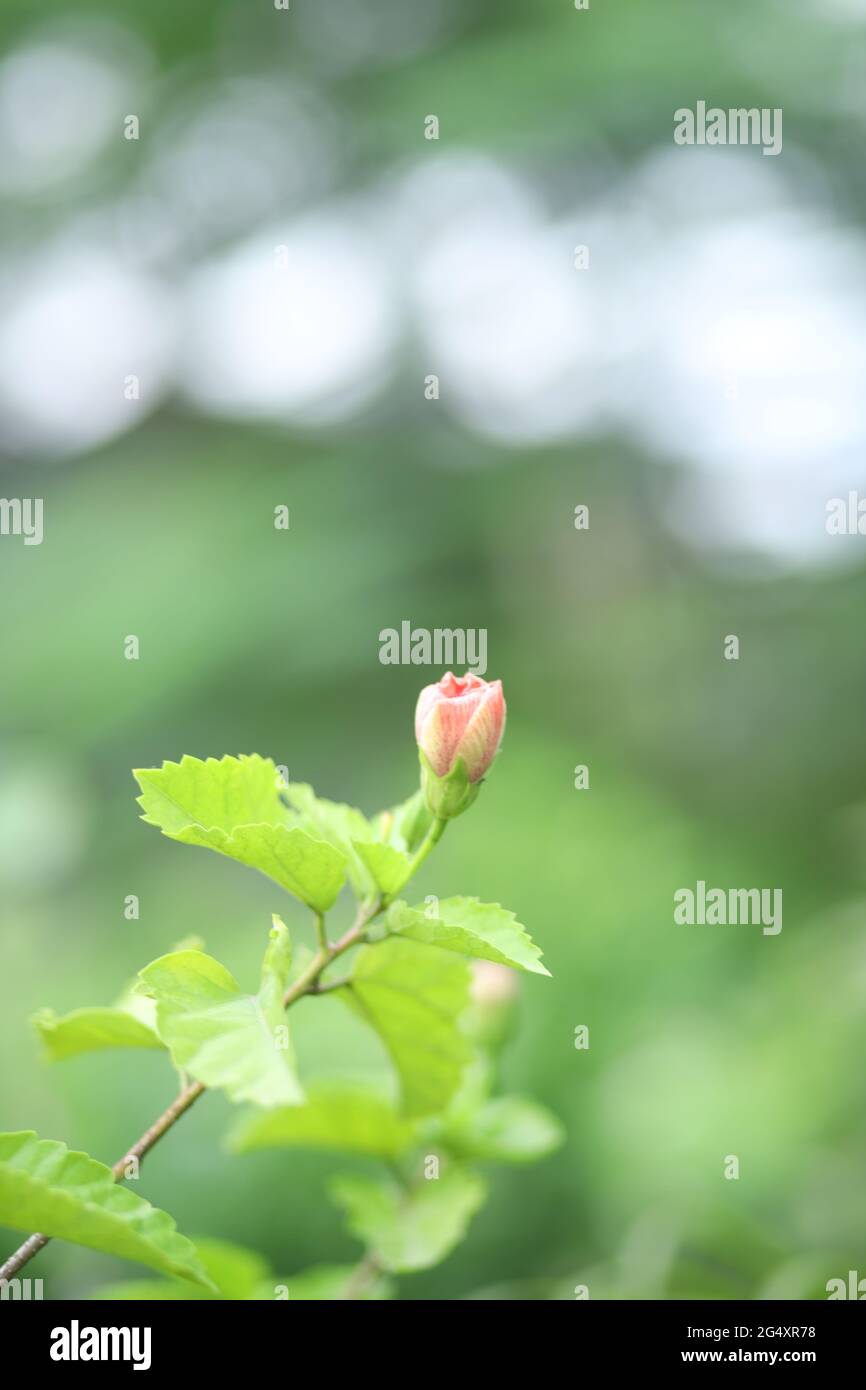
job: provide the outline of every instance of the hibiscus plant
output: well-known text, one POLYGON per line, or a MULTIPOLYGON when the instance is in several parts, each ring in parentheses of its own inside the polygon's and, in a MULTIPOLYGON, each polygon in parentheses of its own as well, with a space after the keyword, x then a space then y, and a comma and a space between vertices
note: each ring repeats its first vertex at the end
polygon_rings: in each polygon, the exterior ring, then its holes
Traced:
POLYGON ((287 783, 273 762, 258 755, 174 761, 136 772, 144 821, 181 843, 209 848, 261 872, 311 910, 316 944, 292 951, 287 926, 275 915, 265 947, 258 989, 248 993, 198 940, 187 940, 146 966, 113 1007, 85 1007, 60 1017, 45 1009, 33 1020, 50 1061, 113 1047, 163 1050, 180 1077, 179 1094, 112 1167, 29 1131, 0 1134, 0 1226, 34 1232, 0 1268, 0 1280, 11 1281, 50 1238, 59 1238, 140 1263, 162 1276, 103 1288, 97 1298, 369 1299, 393 1296, 394 1276, 435 1265, 455 1247, 486 1195, 482 1164, 539 1159, 562 1142, 557 1121, 531 1100, 496 1094, 496 1055, 509 1031, 516 970, 546 976, 539 950, 511 912, 473 897, 428 898, 415 905, 402 895, 446 828, 474 802, 502 739, 506 711, 500 682, 449 674, 421 692, 415 713, 422 786, 407 801, 370 819, 350 806, 323 800, 307 785, 287 783), (271 1271, 256 1253, 218 1241, 187 1239, 169 1216, 137 1194, 142 1160, 207 1090, 219 1090, 242 1108, 227 1140, 233 1152, 302 1146, 381 1160, 382 1172, 335 1178, 330 1193, 363 1250, 354 1266, 321 1266, 291 1275, 271 1271), (303 997, 331 994, 377 1035, 393 1070, 379 1079, 344 1073, 306 1082, 289 1029, 289 1010, 303 997), (357 900, 351 923, 333 936, 328 919, 346 885, 357 900))

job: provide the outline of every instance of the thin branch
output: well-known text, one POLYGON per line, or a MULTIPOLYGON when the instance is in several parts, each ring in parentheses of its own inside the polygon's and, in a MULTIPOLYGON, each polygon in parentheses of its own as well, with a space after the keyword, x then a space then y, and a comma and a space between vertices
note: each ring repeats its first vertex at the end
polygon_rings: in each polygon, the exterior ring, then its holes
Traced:
POLYGON ((30 1236, 19 1248, 0 1268, 0 1280, 7 1280, 13 1278, 23 1266, 49 1242, 50 1237, 37 1233, 30 1236))
MULTIPOLYGON (((412 878, 441 838, 448 824, 447 820, 434 817, 422 842, 410 863, 403 886, 412 878)), ((382 903, 386 907, 394 895, 393 893, 382 903)))
POLYGON ((130 1149, 126 1154, 113 1165, 112 1172, 116 1181, 122 1180, 127 1174, 127 1169, 131 1160, 139 1162, 188 1109, 199 1099, 206 1089, 202 1082, 193 1082, 184 1089, 176 1099, 130 1149))
MULTIPOLYGON (((317 913, 317 928, 321 922, 320 948, 307 967, 284 995, 283 1004, 287 1009, 305 994, 322 992, 343 985, 343 979, 318 989, 319 974, 336 958, 362 940, 367 926, 382 911, 384 904, 381 898, 370 904, 362 904, 353 924, 337 943, 329 945, 324 935, 323 918, 317 913)), ((140 1161, 191 1107, 207 1089, 200 1081, 185 1087, 175 1100, 111 1169, 115 1182, 126 1177, 130 1159, 140 1161)), ((0 1268, 0 1279, 8 1279, 16 1275, 21 1268, 49 1242, 51 1236, 35 1233, 29 1237, 0 1268)))
POLYGON ((318 981, 309 987, 308 993, 318 995, 325 994, 343 988, 350 986, 352 981, 350 976, 344 976, 337 979, 323 983, 318 981))

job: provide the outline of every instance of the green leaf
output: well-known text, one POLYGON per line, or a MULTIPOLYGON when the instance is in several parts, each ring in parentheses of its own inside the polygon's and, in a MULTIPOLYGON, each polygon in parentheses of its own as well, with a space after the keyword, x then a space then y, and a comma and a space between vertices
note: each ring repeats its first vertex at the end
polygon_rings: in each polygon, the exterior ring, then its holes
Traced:
POLYGON ((390 938, 375 945, 363 947, 356 957, 350 988, 338 991, 341 998, 378 1032, 400 1076, 404 1111, 411 1116, 421 1116, 443 1110, 459 1084, 463 1068, 472 1055, 470 1045, 458 1027, 458 1020, 468 1001, 470 982, 469 968, 462 961, 412 941, 390 938))
POLYGON ((266 1262, 254 1252, 219 1241, 202 1240, 195 1242, 204 1266, 220 1292, 211 1292, 183 1281, 162 1279, 125 1281, 101 1287, 88 1296, 96 1301, 275 1301, 287 1298, 292 1301, 368 1301, 388 1299, 394 1296, 393 1282, 380 1274, 359 1284, 355 1284, 356 1266, 316 1266, 288 1278, 277 1277, 270 1273, 266 1262))
POLYGON ((409 877, 411 860, 409 856, 383 843, 353 840, 353 849, 364 864, 379 891, 389 896, 401 889, 409 877))
POLYGON ((172 946, 173 951, 192 950, 204 951, 204 939, 194 933, 182 938, 172 946))
POLYGON ((267 1260, 257 1252, 230 1242, 209 1238, 196 1238, 195 1245, 208 1276, 223 1296, 228 1299, 242 1300, 252 1296, 258 1285, 270 1276, 270 1268, 267 1260))
POLYGON ((462 1159, 485 1160, 519 1163, 536 1161, 560 1147, 564 1141, 565 1133, 558 1119, 543 1107, 529 1100, 517 1097, 505 1097, 489 1101, 472 1114, 454 1123, 446 1123, 440 1136, 451 1152, 462 1159))
POLYGON ((58 1018, 52 1009, 43 1009, 33 1016, 32 1021, 44 1045, 46 1059, 56 1061, 91 1051, 114 1048, 139 1048, 162 1049, 164 1044, 154 1029, 127 1010, 120 1007, 94 1007, 78 1009, 58 1018))
POLYGON ((346 1213, 349 1229, 369 1250, 382 1267, 393 1272, 406 1272, 429 1268, 444 1259, 464 1235, 471 1219, 486 1198, 486 1186, 478 1175, 460 1168, 451 1168, 438 1178, 423 1181, 410 1194, 392 1184, 356 1176, 347 1176, 334 1179, 331 1195, 346 1213))
POLYGON ((0 1225, 27 1232, 35 1230, 110 1254, 138 1262, 166 1274, 180 1276, 210 1288, 210 1282, 191 1242, 178 1233, 173 1218, 113 1181, 111 1170, 83 1153, 71 1151, 59 1141, 40 1140, 34 1132, 0 1133, 0 1225))
POLYGON ((436 916, 428 916, 424 907, 411 908, 404 902, 393 903, 385 915, 385 927, 400 936, 461 954, 513 966, 529 972, 550 975, 539 959, 541 952, 512 913, 496 904, 482 904, 475 898, 456 897, 439 901, 436 916))
POLYGON ((297 1104, 304 1096, 297 1076, 282 1002, 290 961, 290 945, 286 926, 276 917, 263 963, 261 988, 254 997, 243 993, 232 975, 214 958, 199 952, 178 952, 160 958, 141 971, 139 989, 157 1001, 157 1027, 176 1065, 207 1086, 223 1089, 233 1101, 249 1100, 264 1107, 297 1104))
POLYGON ((286 823, 287 817, 280 796, 280 779, 274 761, 255 755, 202 760, 185 755, 179 763, 165 761, 160 768, 136 769, 133 773, 143 793, 137 800, 144 810, 143 820, 159 827, 166 835, 173 835, 193 825, 206 828, 218 828, 230 835, 238 825, 286 823))
POLYGON ((257 1298, 261 1287, 271 1278, 268 1262, 258 1253, 232 1243, 208 1238, 199 1238, 194 1243, 202 1264, 215 1289, 213 1293, 178 1280, 131 1280, 104 1286, 88 1296, 99 1301, 191 1301, 203 1300, 218 1301, 224 1299, 239 1301, 257 1298))
POLYGON ((395 1158, 405 1150, 415 1137, 415 1127, 400 1116, 380 1087, 369 1082, 331 1078, 311 1083, 305 1105, 252 1114, 242 1119, 229 1138, 230 1150, 241 1153, 263 1148, 284 1147, 303 1147, 328 1151, 354 1152, 385 1158, 395 1158))
MULTIPOLYGON (((31 1020, 44 1044, 46 1060, 55 1061, 93 1051, 115 1048, 137 1048, 164 1049, 165 1045, 159 1036, 156 1025, 156 1006, 154 1001, 136 992, 134 985, 129 985, 113 1006, 84 1008, 59 1017, 50 1009, 39 1010, 31 1020)), ((201 938, 192 935, 185 938, 174 947, 174 951, 204 950, 201 938)))
MULTIPOLYGON (((340 1301, 350 1298, 354 1301, 377 1301, 392 1298, 394 1294, 392 1281, 380 1276, 364 1284, 358 1292, 353 1292, 352 1281, 356 1271, 354 1266, 323 1266, 314 1267, 281 1281, 287 1287, 291 1301, 340 1301)), ((267 1296, 263 1289, 260 1297, 267 1296)))
MULTIPOLYGON (((154 1002, 139 995, 130 984, 113 1006, 81 1008, 59 1017, 49 1007, 38 1011, 31 1020, 44 1045, 45 1060, 61 1060, 87 1052, 118 1047, 164 1049, 156 1028, 156 1010, 154 1002)), ((194 939, 190 937, 190 949, 201 949, 194 939)))
POLYGON ((185 843, 207 847, 263 873, 315 911, 325 914, 333 905, 345 881, 345 860, 327 844, 313 839, 301 829, 267 825, 236 826, 233 836, 228 836, 219 829, 204 830, 196 825, 171 836, 185 843))
POLYGON ((342 888, 346 875, 345 858, 329 845, 314 839, 301 829, 278 826, 240 826, 224 843, 210 845, 220 852, 264 873, 315 911, 325 913, 332 907, 342 888))
POLYGON ((346 856, 324 840, 315 838, 297 825, 297 819, 279 799, 279 778, 274 764, 255 755, 249 757, 200 760, 185 756, 180 764, 168 762, 159 769, 138 769, 134 774, 142 789, 143 820, 160 827, 165 835, 184 843, 206 847, 264 873, 317 912, 327 912, 336 900, 345 879, 346 856))
MULTIPOLYGON (((377 890, 381 893, 391 894, 399 890, 407 880, 411 859, 404 851, 407 846, 405 836, 397 829, 395 819, 385 813, 372 823, 356 808, 317 797, 309 785, 292 783, 285 793, 291 806, 300 816, 299 826, 315 837, 326 841, 346 856, 348 874, 358 898, 367 899, 377 890)), ((408 814, 413 823, 418 821, 418 811, 416 806, 411 814, 401 807, 401 826, 408 814)))
POLYGON ((375 838, 371 824, 360 810, 344 803, 336 803, 317 796, 309 784, 291 783, 284 793, 288 802, 298 816, 298 825, 314 838, 327 843, 345 858, 347 872, 354 891, 361 900, 372 896, 376 886, 373 877, 363 859, 355 850, 354 841, 366 842, 375 838))

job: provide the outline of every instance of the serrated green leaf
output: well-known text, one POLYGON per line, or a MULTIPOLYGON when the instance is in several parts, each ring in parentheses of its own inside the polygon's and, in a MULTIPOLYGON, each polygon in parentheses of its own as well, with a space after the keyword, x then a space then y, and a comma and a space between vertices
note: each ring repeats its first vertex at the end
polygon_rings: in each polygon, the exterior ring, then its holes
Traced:
POLYGON ((278 773, 273 762, 254 756, 202 761, 186 756, 178 763, 167 762, 159 769, 138 769, 134 774, 143 791, 138 800, 147 823, 158 825, 166 836, 185 843, 208 848, 262 872, 317 912, 329 911, 345 882, 346 856, 334 846, 300 828, 297 817, 280 800, 278 773))
POLYGON ((335 1178, 331 1189, 335 1202, 346 1212, 349 1229, 368 1249, 382 1267, 393 1272, 406 1272, 429 1268, 444 1259, 464 1235, 471 1218, 485 1200, 486 1186, 478 1174, 454 1166, 437 1178, 423 1181, 409 1193, 392 1184, 358 1176, 335 1178))
POLYGON ((224 1090, 233 1101, 248 1100, 264 1107, 297 1104, 304 1098, 297 1075, 282 1002, 290 961, 289 936, 284 924, 276 917, 263 964, 261 990, 254 996, 244 994, 232 975, 216 959, 199 952, 178 952, 160 958, 140 972, 140 990, 157 1001, 157 1027, 176 1065, 207 1086, 224 1090))
POLYGON ((359 1153, 386 1158, 395 1158, 405 1150, 415 1137, 415 1127, 399 1115, 381 1087, 367 1081, 324 1078, 311 1084, 305 1105, 253 1114, 242 1119, 229 1138, 230 1150, 240 1153, 275 1147, 303 1147, 321 1150, 359 1153))
POLYGON ((71 1151, 59 1141, 41 1140, 32 1131, 0 1134, 0 1224, 26 1232, 37 1231, 140 1263, 162 1272, 192 1280, 207 1288, 211 1285, 192 1243, 178 1232, 173 1218, 115 1182, 110 1169, 82 1152, 71 1151))
POLYGON ((221 844, 213 843, 210 847, 264 873, 315 911, 325 913, 333 906, 345 882, 346 864, 344 856, 327 843, 314 839, 302 829, 279 826, 241 826, 221 844))
POLYGON ((406 938, 475 958, 484 959, 512 966, 528 972, 550 975, 539 959, 541 952, 512 913, 497 904, 484 904, 471 897, 454 897, 439 901, 436 915, 432 917, 424 907, 411 908, 404 902, 393 903, 385 915, 385 928, 406 938))
POLYGON ((533 1162, 556 1150, 564 1141, 565 1133, 558 1119, 546 1109, 532 1101, 518 1097, 502 1097, 487 1102, 473 1113, 443 1127, 441 1138, 451 1152, 461 1159, 484 1160, 514 1163, 533 1162))
POLYGON ((137 800, 144 810, 143 819, 171 835, 193 825, 208 828, 219 828, 229 835, 237 826, 262 823, 285 824, 288 818, 280 798, 280 779, 273 761, 254 755, 202 760, 185 755, 179 763, 165 761, 160 768, 135 769, 133 773, 143 793, 137 800))
POLYGON ((59 1017, 50 1009, 43 1009, 33 1016, 32 1022, 44 1046, 44 1055, 48 1060, 57 1061, 92 1051, 114 1048, 133 1048, 162 1049, 164 1044, 154 1029, 135 1016, 132 1012, 118 1007, 94 1007, 78 1009, 59 1017))
MULTIPOLYGON (((390 813, 385 813, 371 823, 358 808, 317 797, 309 785, 292 783, 286 791, 287 800, 300 817, 299 825, 313 836, 327 841, 346 857, 348 874, 358 898, 367 899, 377 892, 391 894, 398 891, 407 880, 411 859, 405 852, 407 841, 390 813)), ((400 807, 401 817, 409 816, 413 823, 417 823, 419 816, 418 806, 414 804, 411 813, 400 807)))
POLYGON ((316 839, 325 841, 345 857, 348 876, 356 895, 363 900, 374 894, 376 885, 372 874, 354 846, 354 841, 366 842, 375 838, 371 824, 360 810, 345 803, 336 803, 317 796, 309 784, 291 783, 285 792, 286 799, 298 817, 298 825, 316 839))
POLYGON ((375 945, 363 947, 356 957, 350 988, 339 991, 339 996, 378 1032, 400 1076, 404 1110, 411 1117, 421 1116, 443 1110, 458 1086, 463 1068, 473 1053, 457 1022, 469 999, 470 972, 463 961, 415 942, 394 937, 375 945))

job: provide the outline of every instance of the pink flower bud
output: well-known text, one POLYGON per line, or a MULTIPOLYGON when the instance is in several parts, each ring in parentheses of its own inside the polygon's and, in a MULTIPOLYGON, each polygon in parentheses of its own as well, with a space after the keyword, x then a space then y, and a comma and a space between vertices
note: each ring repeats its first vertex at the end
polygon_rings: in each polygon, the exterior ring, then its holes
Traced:
POLYGON ((500 1050, 513 1032, 516 1024, 516 1007, 519 991, 519 983, 516 970, 497 963, 483 960, 473 962, 471 997, 473 1006, 463 1018, 463 1026, 474 1041, 494 1054, 500 1050))
POLYGON ((496 1006, 510 1003, 518 996, 519 984, 515 970, 502 964, 484 960, 472 962, 471 997, 475 1003, 481 1006, 496 1006))
POLYGON ((438 683, 423 688, 417 703, 415 727, 418 746, 437 777, 445 777, 454 769, 458 759, 462 759, 470 785, 478 782, 495 757, 504 731, 506 709, 500 680, 489 683, 472 673, 460 678, 449 672, 438 683))

